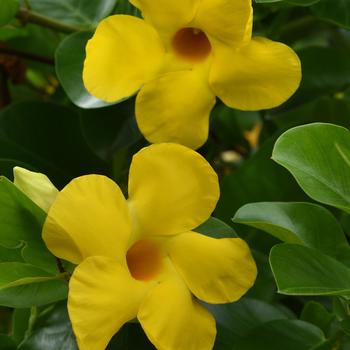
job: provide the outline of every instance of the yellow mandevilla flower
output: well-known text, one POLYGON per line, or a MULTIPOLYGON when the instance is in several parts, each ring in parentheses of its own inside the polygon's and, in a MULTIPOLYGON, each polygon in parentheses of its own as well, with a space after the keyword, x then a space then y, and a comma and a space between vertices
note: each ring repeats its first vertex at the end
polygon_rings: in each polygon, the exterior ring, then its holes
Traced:
POLYGON ((215 319, 195 298, 211 303, 224 303, 236 301, 252 286, 256 277, 256 266, 246 243, 239 238, 215 239, 190 231, 209 218, 217 202, 219 195, 218 179, 210 165, 198 154, 184 146, 173 144, 160 144, 145 148, 135 155, 131 164, 129 180, 129 200, 125 199, 119 187, 105 176, 91 175, 80 177, 74 180, 59 193, 49 210, 43 230, 43 237, 49 249, 57 256, 78 265, 71 278, 69 286, 68 310, 80 350, 103 350, 113 336, 123 324, 137 317, 150 341, 160 350, 212 350, 216 334, 215 319))
POLYGON ((140 130, 151 143, 174 142, 196 149, 206 141, 208 136, 209 116, 217 96, 228 106, 243 110, 256 110, 276 107, 289 98, 298 87, 301 79, 300 61, 292 49, 283 44, 259 37, 252 37, 252 21, 253 13, 251 0, 130 0, 130 2, 141 10, 144 20, 132 16, 120 15, 112 16, 102 21, 87 46, 83 78, 86 87, 91 94, 105 101, 114 102, 133 95, 139 90, 136 101, 136 117, 140 130))

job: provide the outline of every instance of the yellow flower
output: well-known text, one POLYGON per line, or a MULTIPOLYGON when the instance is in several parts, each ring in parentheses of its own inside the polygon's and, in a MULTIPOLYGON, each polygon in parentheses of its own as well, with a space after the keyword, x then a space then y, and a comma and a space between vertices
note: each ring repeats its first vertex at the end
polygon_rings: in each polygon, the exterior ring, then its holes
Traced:
POLYGON ((278 106, 290 97, 299 85, 301 77, 300 61, 292 49, 283 44, 260 37, 252 37, 252 9, 251 0, 129 0, 142 11, 144 20, 132 16, 120 15, 111 16, 102 21, 87 46, 83 78, 86 87, 91 94, 105 101, 112 102, 126 98, 138 92, 136 103, 136 117, 140 130, 151 143, 174 142, 196 149, 204 143, 208 136, 209 116, 218 96, 227 106, 243 110, 253 110, 266 109, 278 106))
POLYGON ((74 272, 69 285, 68 310, 80 350, 104 350, 111 338, 123 324, 137 317, 150 341, 160 350, 212 350, 216 332, 215 322, 212 316, 195 298, 211 303, 224 303, 236 301, 252 286, 256 277, 256 266, 246 243, 239 238, 215 239, 193 232, 194 228, 209 218, 216 205, 219 195, 218 178, 206 160, 192 150, 178 144, 160 144, 145 148, 135 155, 131 164, 128 189, 129 199, 125 199, 119 187, 105 176, 91 175, 76 178, 60 192, 50 209, 43 230, 43 238, 51 252, 57 256, 78 265, 74 272))

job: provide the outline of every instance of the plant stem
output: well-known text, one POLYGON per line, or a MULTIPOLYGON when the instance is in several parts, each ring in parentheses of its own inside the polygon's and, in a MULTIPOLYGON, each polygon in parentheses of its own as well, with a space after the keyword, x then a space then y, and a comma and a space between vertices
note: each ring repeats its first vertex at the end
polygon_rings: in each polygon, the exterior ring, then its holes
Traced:
POLYGON ((0 54, 5 54, 13 56, 16 56, 21 58, 30 60, 35 61, 46 64, 54 65, 54 59, 33 54, 13 49, 8 48, 0 47, 0 54))
POLYGON ((89 29, 85 28, 67 24, 42 15, 35 12, 26 8, 21 7, 17 13, 16 17, 24 24, 29 22, 65 33, 71 33, 89 29))
POLYGON ((0 109, 4 107, 5 107, 11 103, 11 97, 8 84, 8 75, 5 69, 5 68, 0 65, 0 109))
POLYGON ((56 257, 56 264, 60 273, 62 274, 66 273, 66 272, 63 266, 61 259, 60 259, 56 257))

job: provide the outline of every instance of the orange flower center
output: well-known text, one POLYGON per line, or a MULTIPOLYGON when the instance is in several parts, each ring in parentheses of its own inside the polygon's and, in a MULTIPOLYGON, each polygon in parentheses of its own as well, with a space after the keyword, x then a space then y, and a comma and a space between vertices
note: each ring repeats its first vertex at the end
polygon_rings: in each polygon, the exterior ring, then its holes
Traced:
POLYGON ((172 41, 172 45, 175 51, 178 55, 191 61, 201 61, 205 59, 210 54, 211 50, 211 45, 205 33, 199 29, 195 28, 182 28, 174 36, 172 41))
POLYGON ((131 274, 135 279, 145 281, 149 280, 153 278, 159 273, 162 267, 162 255, 158 245, 154 242, 150 240, 145 239, 135 242, 128 251, 126 257, 128 267, 131 274))

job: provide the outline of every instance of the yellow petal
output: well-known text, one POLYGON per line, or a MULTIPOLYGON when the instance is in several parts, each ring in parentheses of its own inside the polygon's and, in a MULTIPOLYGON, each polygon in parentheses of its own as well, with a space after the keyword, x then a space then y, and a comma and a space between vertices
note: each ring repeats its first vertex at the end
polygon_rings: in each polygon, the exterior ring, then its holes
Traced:
POLYGON ((193 23, 192 24, 193 27, 198 27, 205 31, 207 35, 215 39, 230 45, 238 45, 245 41, 250 39, 252 30, 252 14, 253 12, 251 0, 202 0, 193 23))
POLYGON ((90 257, 77 267, 70 281, 69 286, 68 309, 73 328, 80 350, 104 350, 112 337, 121 327, 125 323, 135 318, 142 300, 148 289, 146 284, 135 280, 130 276, 129 272, 109 258, 101 257, 90 257))
POLYGON ((150 0, 129 0, 133 5, 140 9, 145 20, 150 23, 158 29, 160 35, 171 32, 171 33, 175 34, 176 30, 188 25, 193 19, 197 11, 200 0, 156 0, 158 1, 150 0))
POLYGON ((143 302, 138 313, 138 318, 147 336, 157 349, 162 350, 212 350, 216 334, 215 321, 210 313, 196 301, 192 297, 189 291, 182 281, 171 279, 160 284, 152 290, 143 302))
POLYGON ((89 175, 74 179, 60 192, 50 209, 43 230, 43 238, 48 248, 54 255, 74 263, 79 263, 85 258, 98 255, 107 256, 117 259, 121 257, 125 260, 125 255, 131 231, 130 217, 126 201, 119 187, 111 180, 106 177, 97 175, 89 175))
POLYGON ((209 118, 210 112, 215 104, 215 96, 211 91, 208 85, 196 71, 180 71, 166 74, 146 84, 141 90, 136 99, 136 116, 138 125, 141 131, 147 140, 152 143, 170 142, 179 143, 191 148, 196 149, 203 145, 208 138, 209 118))
POLYGON ((135 223, 142 235, 150 235, 157 236, 177 234, 194 228, 209 218, 215 207, 219 196, 218 177, 209 164, 201 155, 183 146, 176 144, 159 144, 144 148, 133 157, 129 177, 129 205, 133 215, 135 223))
POLYGON ((234 50, 227 46, 221 45, 217 45, 213 48, 215 52, 212 67, 210 74, 210 83, 213 90, 223 101, 227 105, 233 108, 244 110, 256 110, 272 108, 281 104, 287 100, 296 90, 300 84, 301 76, 301 65, 298 57, 293 50, 286 45, 263 38, 256 37, 252 39, 249 45, 243 47, 239 50, 234 50))
POLYGON ((200 299, 209 303, 224 303, 236 301, 242 297, 254 283, 257 274, 256 265, 251 255, 249 247, 243 240, 238 238, 228 239, 216 239, 192 232, 183 234, 175 237, 169 242, 169 254, 172 261, 178 271, 194 295, 200 299))
POLYGON ((46 175, 37 172, 33 172, 23 168, 19 167, 15 167, 13 170, 14 174, 14 185, 18 188, 29 198, 42 209, 47 212, 54 201, 59 192, 46 175))
POLYGON ((123 15, 117 15, 106 18, 99 24, 94 35, 87 45, 86 52, 86 59, 84 64, 83 77, 85 86, 91 94, 107 102, 114 102, 130 96, 136 93, 142 85, 155 75, 163 59, 164 50, 157 32, 149 25, 139 18, 123 15))

